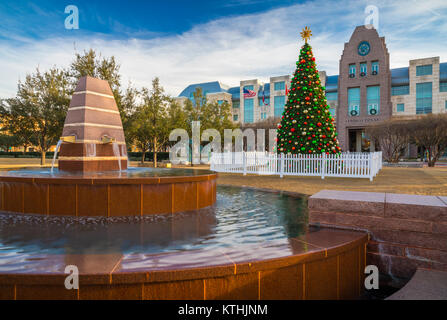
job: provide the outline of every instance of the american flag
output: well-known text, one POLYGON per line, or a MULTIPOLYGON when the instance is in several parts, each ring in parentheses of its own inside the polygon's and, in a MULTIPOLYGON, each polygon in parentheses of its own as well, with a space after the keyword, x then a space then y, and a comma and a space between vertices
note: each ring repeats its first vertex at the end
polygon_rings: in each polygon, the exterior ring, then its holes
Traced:
POLYGON ((250 98, 256 96, 256 92, 255 91, 244 88, 243 90, 244 98, 250 98))

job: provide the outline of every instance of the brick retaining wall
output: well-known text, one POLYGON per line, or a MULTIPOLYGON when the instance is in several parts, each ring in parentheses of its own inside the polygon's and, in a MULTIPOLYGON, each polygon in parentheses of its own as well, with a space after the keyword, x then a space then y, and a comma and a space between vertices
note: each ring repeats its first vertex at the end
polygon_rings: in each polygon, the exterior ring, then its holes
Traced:
POLYGON ((366 230, 371 234, 371 239, 368 245, 367 264, 373 264, 378 266, 380 272, 394 277, 405 278, 411 277, 418 267, 447 271, 447 197, 383 193, 342 191, 323 190, 309 198, 309 222, 313 224, 318 223, 329 226, 366 230))

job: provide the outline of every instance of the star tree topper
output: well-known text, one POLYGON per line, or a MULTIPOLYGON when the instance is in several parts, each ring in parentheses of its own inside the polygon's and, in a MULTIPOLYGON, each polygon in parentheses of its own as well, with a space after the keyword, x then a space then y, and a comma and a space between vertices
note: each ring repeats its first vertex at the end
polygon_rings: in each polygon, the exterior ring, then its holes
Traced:
POLYGON ((309 40, 312 35, 311 29, 310 29, 306 26, 301 33, 300 33, 303 40, 304 39, 307 44, 308 38, 309 40))

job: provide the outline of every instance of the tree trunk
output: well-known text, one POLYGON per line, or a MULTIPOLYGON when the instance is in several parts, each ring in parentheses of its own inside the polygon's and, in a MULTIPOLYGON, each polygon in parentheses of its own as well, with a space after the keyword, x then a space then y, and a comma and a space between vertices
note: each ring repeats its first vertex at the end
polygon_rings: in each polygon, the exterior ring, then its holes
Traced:
POLYGON ((45 165, 46 159, 46 153, 45 151, 41 151, 41 166, 45 165))
POLYGON ((145 158, 145 152, 147 151, 142 149, 141 163, 144 164, 145 158))
POLYGON ((154 168, 158 167, 157 166, 157 150, 158 146, 157 143, 157 139, 156 136, 153 140, 153 150, 154 164, 154 168))

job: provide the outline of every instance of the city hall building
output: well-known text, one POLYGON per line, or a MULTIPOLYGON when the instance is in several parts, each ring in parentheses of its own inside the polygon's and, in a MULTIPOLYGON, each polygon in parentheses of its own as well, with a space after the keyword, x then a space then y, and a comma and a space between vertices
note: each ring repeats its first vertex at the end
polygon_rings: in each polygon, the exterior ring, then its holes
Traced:
MULTIPOLYGON (((374 28, 369 29, 364 26, 359 26, 354 31, 349 41, 345 44, 339 63, 339 75, 327 76, 325 71, 320 72, 321 81, 326 90, 326 94, 331 114, 335 117, 340 145, 344 151, 374 151, 377 147, 365 136, 365 128, 375 123, 394 117, 409 117, 421 114, 447 112, 447 63, 440 63, 439 57, 435 57, 410 60, 408 67, 390 69, 389 54, 384 37, 380 37, 374 28)), ((290 86, 291 76, 271 77, 268 83, 263 83, 256 79, 240 81, 239 87, 229 87, 217 81, 190 85, 179 94, 178 100, 193 99, 193 94, 199 86, 209 101, 227 102, 231 105, 233 121, 241 123, 252 123, 262 121, 271 117, 281 117, 287 97, 286 91, 290 86)))

